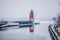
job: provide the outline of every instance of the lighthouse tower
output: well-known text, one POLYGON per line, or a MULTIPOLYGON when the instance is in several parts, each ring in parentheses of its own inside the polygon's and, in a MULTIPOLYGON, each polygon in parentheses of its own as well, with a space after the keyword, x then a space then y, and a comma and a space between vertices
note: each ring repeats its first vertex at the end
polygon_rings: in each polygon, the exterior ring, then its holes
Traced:
MULTIPOLYGON (((32 21, 33 23, 34 19, 34 14, 33 10, 31 10, 29 18, 31 22, 32 21)), ((30 28, 30 32, 34 32, 34 26, 33 26, 31 27, 30 28)))
POLYGON ((34 21, 34 14, 33 10, 31 10, 30 15, 30 21, 34 21))

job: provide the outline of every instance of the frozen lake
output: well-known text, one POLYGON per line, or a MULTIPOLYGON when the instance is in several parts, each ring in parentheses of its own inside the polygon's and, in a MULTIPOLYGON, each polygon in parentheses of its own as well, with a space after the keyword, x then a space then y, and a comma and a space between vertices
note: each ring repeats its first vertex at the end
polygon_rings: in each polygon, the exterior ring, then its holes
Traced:
POLYGON ((29 28, 18 28, 18 26, 17 26, 14 28, 8 28, 8 30, 6 30, 0 31, 0 40, 51 40, 51 38, 48 31, 48 27, 50 23, 53 23, 49 21, 50 22, 40 22, 40 25, 34 25, 34 32, 33 33, 29 32, 29 28))

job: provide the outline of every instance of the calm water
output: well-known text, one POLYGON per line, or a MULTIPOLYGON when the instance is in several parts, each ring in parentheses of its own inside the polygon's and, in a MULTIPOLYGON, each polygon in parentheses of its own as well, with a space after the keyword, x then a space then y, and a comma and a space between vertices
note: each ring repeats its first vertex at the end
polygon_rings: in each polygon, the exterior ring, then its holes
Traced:
POLYGON ((18 26, 9 28, 5 28, 8 30, 4 30, 0 31, 0 40, 51 40, 48 30, 48 27, 50 23, 53 23, 50 21, 48 22, 40 22, 40 25, 34 25, 34 32, 33 33, 29 32, 29 28, 18 28, 18 26))

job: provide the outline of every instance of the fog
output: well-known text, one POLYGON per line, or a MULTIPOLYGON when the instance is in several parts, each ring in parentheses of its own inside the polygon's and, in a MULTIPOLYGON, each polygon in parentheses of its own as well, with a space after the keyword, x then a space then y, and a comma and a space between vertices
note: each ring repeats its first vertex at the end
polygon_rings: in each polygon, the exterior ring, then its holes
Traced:
MULTIPOLYGON (((48 26, 52 23, 53 25, 53 21, 50 21, 53 19, 51 18, 57 16, 60 11, 60 7, 59 4, 60 6, 59 2, 60 2, 59 0, 0 0, 0 20, 11 20, 9 21, 18 20, 29 20, 29 14, 31 9, 33 9, 34 15, 34 20, 35 18, 34 22, 37 21, 41 24, 39 25, 35 25, 34 28, 34 32, 32 33, 29 32, 29 28, 18 28, 17 26, 12 28, 11 30, 9 26, 9 29, 7 26, 6 30, 0 31, 0 39, 3 40, 51 40, 50 34, 49 34, 48 30, 48 26), (42 20, 44 21, 41 21, 42 20), (45 21, 46 20, 48 21, 45 21), (14 28, 14 29, 13 30, 13 28, 14 28)), ((9 23, 5 25, 8 25, 9 24, 9 25, 13 23, 9 23)), ((19 25, 19 24, 18 23, 18 25, 19 25)))
POLYGON ((31 9, 35 10, 34 11, 35 18, 50 18, 56 16, 58 12, 59 13, 60 12, 60 8, 58 3, 60 2, 59 0, 0 0, 0 19, 8 18, 6 19, 11 18, 29 18, 29 14, 31 9))

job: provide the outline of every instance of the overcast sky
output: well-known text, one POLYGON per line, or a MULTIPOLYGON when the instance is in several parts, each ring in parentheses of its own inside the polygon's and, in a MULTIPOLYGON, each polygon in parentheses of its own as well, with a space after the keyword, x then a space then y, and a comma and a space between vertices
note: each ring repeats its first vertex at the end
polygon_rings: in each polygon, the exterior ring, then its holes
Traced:
POLYGON ((0 0, 0 18, 29 18, 29 13, 32 8, 34 11, 35 18, 44 18, 49 17, 49 18, 57 15, 58 12, 59 14, 60 9, 58 4, 59 0, 0 0))

